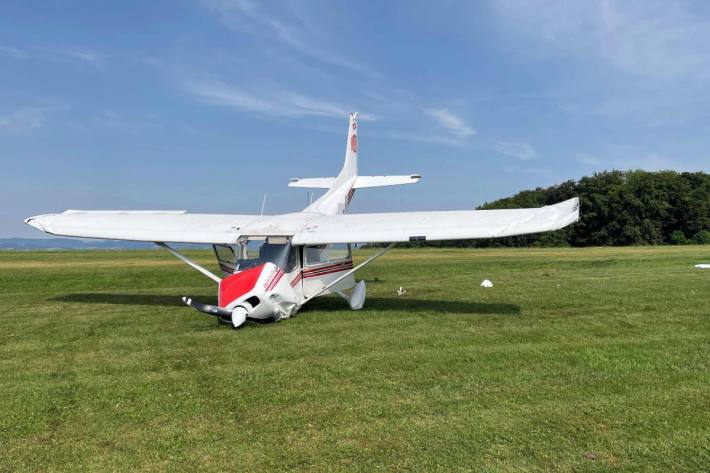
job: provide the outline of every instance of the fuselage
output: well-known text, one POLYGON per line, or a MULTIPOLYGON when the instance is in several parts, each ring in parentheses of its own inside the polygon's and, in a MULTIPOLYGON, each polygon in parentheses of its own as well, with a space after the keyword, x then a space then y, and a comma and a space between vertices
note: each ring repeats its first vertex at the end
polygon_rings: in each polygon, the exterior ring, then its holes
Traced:
POLYGON ((238 245, 214 245, 214 251, 224 278, 219 284, 218 297, 218 306, 232 312, 239 307, 243 308, 248 318, 266 320, 270 319, 279 320, 290 317, 296 313, 304 302, 315 296, 333 293, 341 293, 355 286, 354 274, 343 276, 353 269, 352 248, 348 245, 292 246, 288 241, 280 242, 278 238, 271 238, 279 243, 271 243, 268 237, 256 248, 253 241, 245 241, 238 245), (327 287, 339 278, 343 278, 332 286, 327 287))

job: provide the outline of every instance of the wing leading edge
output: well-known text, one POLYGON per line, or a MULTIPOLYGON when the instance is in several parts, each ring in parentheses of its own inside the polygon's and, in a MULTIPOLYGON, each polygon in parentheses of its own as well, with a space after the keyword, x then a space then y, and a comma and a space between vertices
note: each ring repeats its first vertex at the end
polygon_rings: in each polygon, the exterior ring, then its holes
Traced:
POLYGON ((557 230, 575 222, 579 219, 579 201, 577 197, 554 205, 537 208, 489 210, 420 212, 349 214, 323 216, 309 223, 293 237, 293 244, 316 244, 364 242, 370 243, 401 242, 427 240, 446 240, 492 238, 526 234, 557 230))

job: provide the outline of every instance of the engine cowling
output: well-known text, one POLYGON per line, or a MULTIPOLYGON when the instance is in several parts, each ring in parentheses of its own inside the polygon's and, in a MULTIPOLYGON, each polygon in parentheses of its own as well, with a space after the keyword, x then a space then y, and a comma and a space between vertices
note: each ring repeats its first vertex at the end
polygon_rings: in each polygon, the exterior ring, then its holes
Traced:
POLYGON ((240 271, 222 280, 219 286, 219 306, 231 312, 231 320, 234 327, 242 325, 247 318, 260 319, 268 319, 273 318, 277 320, 288 317, 294 313, 298 307, 296 294, 290 284, 284 271, 273 263, 266 263, 259 266, 240 271))

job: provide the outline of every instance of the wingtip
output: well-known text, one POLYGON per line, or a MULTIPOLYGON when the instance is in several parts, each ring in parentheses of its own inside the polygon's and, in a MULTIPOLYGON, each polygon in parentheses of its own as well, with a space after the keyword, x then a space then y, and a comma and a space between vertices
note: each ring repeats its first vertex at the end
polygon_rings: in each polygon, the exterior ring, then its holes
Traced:
POLYGON ((48 222, 48 217, 52 217, 54 214, 48 214, 44 215, 40 215, 29 217, 24 219, 24 223, 46 233, 50 233, 46 225, 48 222))
POLYGON ((39 216, 33 216, 24 219, 24 223, 33 227, 43 230, 38 220, 39 216))

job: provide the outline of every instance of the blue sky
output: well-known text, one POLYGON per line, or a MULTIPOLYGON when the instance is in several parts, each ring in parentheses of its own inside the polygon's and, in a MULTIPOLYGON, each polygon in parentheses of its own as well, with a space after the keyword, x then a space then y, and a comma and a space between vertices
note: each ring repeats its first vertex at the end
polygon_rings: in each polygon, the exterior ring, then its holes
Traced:
POLYGON ((305 190, 287 188, 287 178, 333 176, 341 166, 345 145, 348 111, 360 111, 360 174, 423 174, 418 185, 358 192, 351 211, 464 209, 528 188, 548 185, 610 168, 710 170, 710 3, 701 1, 545 1, 521 0, 405 2, 195 0, 98 2, 27 2, 10 0, 0 6, 0 237, 39 237, 43 234, 21 223, 25 216, 71 209, 185 209, 196 212, 259 213, 263 192, 268 192, 267 214, 300 210, 307 203, 305 190))

